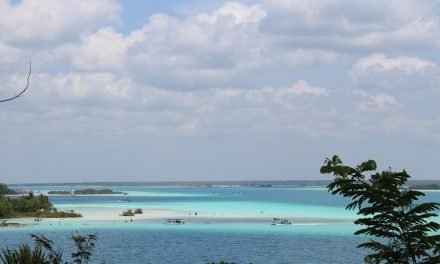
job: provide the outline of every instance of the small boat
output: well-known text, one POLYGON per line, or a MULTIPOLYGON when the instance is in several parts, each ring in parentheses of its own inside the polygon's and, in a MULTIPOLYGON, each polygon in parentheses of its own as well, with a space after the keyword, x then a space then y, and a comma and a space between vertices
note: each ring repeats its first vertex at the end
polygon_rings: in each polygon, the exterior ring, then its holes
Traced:
POLYGON ((291 222, 290 221, 286 219, 274 218, 272 222, 271 221, 271 225, 291 225, 291 222))
POLYGON ((167 220, 164 224, 176 225, 185 224, 185 222, 181 219, 167 219, 167 220))
POLYGON ((75 193, 73 187, 71 189, 70 196, 75 196, 75 193))

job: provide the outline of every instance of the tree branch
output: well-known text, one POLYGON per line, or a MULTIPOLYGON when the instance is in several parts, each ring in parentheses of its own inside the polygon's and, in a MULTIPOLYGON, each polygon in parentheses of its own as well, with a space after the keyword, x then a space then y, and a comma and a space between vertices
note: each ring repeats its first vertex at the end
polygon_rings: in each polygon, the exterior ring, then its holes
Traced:
POLYGON ((27 83, 24 89, 18 94, 17 95, 10 98, 0 100, 0 103, 10 101, 15 99, 21 96, 25 93, 29 86, 30 80, 31 70, 32 72, 31 62, 29 62, 29 71, 27 79, 27 83))

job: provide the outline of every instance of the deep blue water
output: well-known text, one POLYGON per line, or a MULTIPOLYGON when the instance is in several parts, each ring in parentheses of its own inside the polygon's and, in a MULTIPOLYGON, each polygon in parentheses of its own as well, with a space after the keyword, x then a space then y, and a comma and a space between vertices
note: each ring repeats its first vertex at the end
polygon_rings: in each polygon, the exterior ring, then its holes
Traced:
MULTIPOLYGON (((98 239, 92 263, 207 263, 213 261, 227 260, 239 263, 356 263, 362 263, 364 253, 354 247, 363 239, 357 237, 349 236, 295 235, 237 233, 233 232, 218 232, 178 231, 127 230, 83 229, 81 234, 97 233, 98 239)), ((44 231, 45 235, 50 238, 66 253, 71 251, 72 243, 67 238, 73 231, 44 231)), ((23 241, 28 241, 27 232, 7 231, 1 233, 2 240, 0 244, 14 246, 23 241)))

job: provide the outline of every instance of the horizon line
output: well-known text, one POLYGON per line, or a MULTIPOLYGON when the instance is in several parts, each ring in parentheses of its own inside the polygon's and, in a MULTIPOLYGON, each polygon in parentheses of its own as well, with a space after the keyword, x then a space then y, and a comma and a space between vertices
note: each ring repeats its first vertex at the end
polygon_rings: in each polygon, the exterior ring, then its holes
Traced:
MULTIPOLYGON (((200 181, 194 180, 186 180, 182 181, 174 180, 152 181, 90 181, 68 182, 36 182, 14 183, 5 183, 3 184, 15 186, 16 185, 30 186, 31 185, 54 185, 58 184, 69 185, 84 185, 117 184, 123 184, 127 185, 132 184, 158 184, 162 185, 171 184, 204 184, 202 183, 211 184, 234 183, 250 183, 248 184, 257 183, 294 183, 305 182, 328 183, 332 181, 332 180, 301 179, 296 179, 294 180, 204 180, 200 181)), ((407 182, 422 181, 440 182, 440 179, 411 179, 407 182)))

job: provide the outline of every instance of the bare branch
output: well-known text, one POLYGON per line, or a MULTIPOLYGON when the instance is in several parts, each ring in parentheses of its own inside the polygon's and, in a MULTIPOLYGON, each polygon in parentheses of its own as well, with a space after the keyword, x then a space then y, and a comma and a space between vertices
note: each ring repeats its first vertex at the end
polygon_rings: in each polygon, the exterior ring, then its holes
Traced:
POLYGON ((27 83, 24 89, 18 94, 17 95, 10 98, 0 100, 0 103, 10 101, 15 99, 21 96, 25 93, 29 86, 30 80, 31 70, 32 72, 31 62, 29 62, 29 71, 27 79, 27 83))

